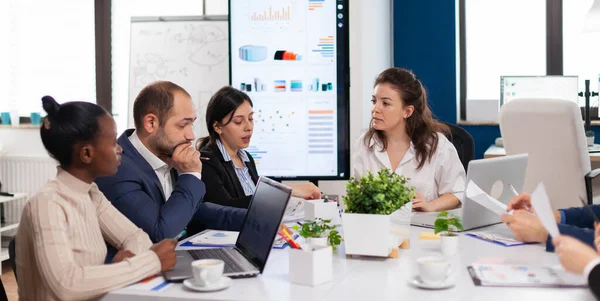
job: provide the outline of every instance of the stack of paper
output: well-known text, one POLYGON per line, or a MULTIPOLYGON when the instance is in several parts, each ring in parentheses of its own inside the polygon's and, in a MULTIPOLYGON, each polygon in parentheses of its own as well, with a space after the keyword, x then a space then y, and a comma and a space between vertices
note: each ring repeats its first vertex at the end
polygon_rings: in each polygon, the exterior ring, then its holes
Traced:
POLYGON ((466 188, 466 196, 472 200, 493 212, 499 215, 512 214, 512 212, 507 212, 507 205, 490 196, 472 181, 469 181, 466 188))
POLYGON ((291 197, 291 199, 290 199, 287 207, 282 221, 285 223, 292 222, 300 221, 304 219, 305 216, 304 211, 304 199, 299 198, 295 197, 291 197))

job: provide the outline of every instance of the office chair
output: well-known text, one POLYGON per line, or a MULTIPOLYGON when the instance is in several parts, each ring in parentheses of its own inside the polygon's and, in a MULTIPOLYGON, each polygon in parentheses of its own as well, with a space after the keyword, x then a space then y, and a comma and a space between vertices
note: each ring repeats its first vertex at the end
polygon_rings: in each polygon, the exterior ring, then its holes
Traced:
POLYGON ((454 124, 442 122, 449 127, 451 132, 450 135, 447 135, 447 138, 452 142, 456 149, 460 160, 466 171, 468 166, 469 162, 474 159, 474 141, 471 135, 464 129, 454 124))
POLYGON ((579 107, 575 102, 555 99, 516 99, 503 105, 500 114, 500 127, 505 149, 507 155, 529 153, 528 164, 523 191, 531 193, 540 182, 544 184, 553 209, 557 209, 582 206, 579 197, 592 204, 593 200, 592 189, 592 179, 600 175, 600 169, 592 171, 583 124, 579 107))

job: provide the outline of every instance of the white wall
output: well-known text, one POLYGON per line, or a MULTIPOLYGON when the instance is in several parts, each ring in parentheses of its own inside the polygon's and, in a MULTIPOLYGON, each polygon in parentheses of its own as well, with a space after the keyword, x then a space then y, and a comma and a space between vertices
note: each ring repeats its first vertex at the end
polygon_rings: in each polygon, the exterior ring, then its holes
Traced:
POLYGON ((209 15, 227 15, 228 13, 228 1, 226 0, 204 0, 206 4, 206 14, 209 15))
POLYGON ((49 157, 41 141, 39 129, 22 129, 0 128, 0 149, 1 147, 0 154, 4 153, 8 155, 17 155, 37 157, 49 157))
MULTIPOLYGON (((385 69, 392 66, 392 43, 391 39, 392 19, 391 0, 376 0, 372 1, 350 0, 350 67, 351 71, 350 106, 350 146, 367 127, 370 117, 370 102, 374 80, 379 73, 385 69)), ((39 130, 27 129, 12 129, 0 128, 0 142, 9 154, 15 154, 42 156, 48 156, 40 140, 39 130)), ((323 181, 319 183, 321 190, 329 194, 345 195, 345 181, 323 181)), ((227 0, 206 0, 206 6, 207 14, 211 15, 228 14, 227 0)))

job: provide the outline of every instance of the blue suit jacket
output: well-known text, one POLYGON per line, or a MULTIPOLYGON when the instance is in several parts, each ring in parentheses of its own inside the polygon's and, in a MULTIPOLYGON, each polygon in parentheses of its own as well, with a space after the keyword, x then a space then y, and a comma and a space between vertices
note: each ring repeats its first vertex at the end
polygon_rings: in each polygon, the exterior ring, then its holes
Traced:
MULTIPOLYGON (((559 232, 563 235, 566 235, 574 237, 580 240, 595 249, 594 242, 594 219, 586 208, 582 207, 577 207, 575 208, 561 209, 562 220, 558 225, 559 232)), ((600 218, 600 205, 591 205, 590 207, 596 216, 600 218)), ((549 236, 546 243, 546 247, 547 251, 554 251, 554 247, 551 240, 550 236, 549 236)))
POLYGON ((168 200, 165 200, 161 185, 155 172, 149 164, 141 155, 130 142, 128 137, 133 133, 132 129, 124 132, 118 139, 118 143, 123 149, 121 165, 116 175, 98 178, 96 182, 100 189, 117 209, 148 234, 153 242, 157 242, 163 239, 176 237, 187 225, 191 220, 195 220, 195 227, 191 232, 188 228, 188 235, 207 228, 223 230, 234 230, 239 231, 247 210, 220 206, 215 204, 202 202, 205 191, 205 184, 194 176, 186 174, 178 176, 172 193, 168 200))

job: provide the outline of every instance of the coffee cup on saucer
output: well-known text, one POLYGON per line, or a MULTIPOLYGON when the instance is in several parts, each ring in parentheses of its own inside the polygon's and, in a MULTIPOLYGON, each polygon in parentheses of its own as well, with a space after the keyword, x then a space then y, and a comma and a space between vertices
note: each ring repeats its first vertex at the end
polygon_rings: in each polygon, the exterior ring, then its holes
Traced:
POLYGON ((424 284, 433 285, 438 285, 445 282, 450 276, 451 272, 451 263, 449 260, 442 257, 430 256, 432 257, 424 257, 417 259, 418 271, 419 276, 421 280, 424 284))
POLYGON ((224 268, 224 262, 219 259, 203 259, 199 260, 196 260, 191 263, 192 267, 194 281, 196 286, 205 287, 209 287, 218 284, 221 280, 223 274, 224 268))

